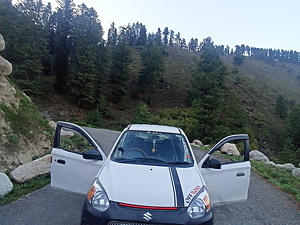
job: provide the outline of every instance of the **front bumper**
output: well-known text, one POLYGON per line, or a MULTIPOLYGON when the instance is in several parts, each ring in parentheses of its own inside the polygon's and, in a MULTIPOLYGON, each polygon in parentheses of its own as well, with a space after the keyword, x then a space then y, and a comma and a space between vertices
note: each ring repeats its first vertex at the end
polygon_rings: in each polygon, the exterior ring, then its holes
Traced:
POLYGON ((121 206, 117 203, 113 202, 110 202, 110 207, 104 212, 100 212, 91 207, 89 202, 86 200, 83 210, 82 215, 82 219, 81 224, 84 225, 150 225, 148 224, 156 225, 169 224, 178 225, 213 225, 213 215, 212 210, 207 214, 203 217, 199 219, 194 219, 190 218, 186 212, 187 208, 180 208, 177 210, 166 210, 140 209, 121 206))

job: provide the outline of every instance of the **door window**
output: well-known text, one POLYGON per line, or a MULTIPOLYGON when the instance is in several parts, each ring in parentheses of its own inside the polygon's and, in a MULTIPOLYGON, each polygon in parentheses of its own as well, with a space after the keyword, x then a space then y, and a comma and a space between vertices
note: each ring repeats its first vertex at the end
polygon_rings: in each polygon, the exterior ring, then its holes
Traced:
POLYGON ((69 151, 75 152, 80 154, 85 151, 95 149, 89 141, 79 133, 77 131, 70 129, 62 128, 60 133, 60 137, 59 148, 69 151))

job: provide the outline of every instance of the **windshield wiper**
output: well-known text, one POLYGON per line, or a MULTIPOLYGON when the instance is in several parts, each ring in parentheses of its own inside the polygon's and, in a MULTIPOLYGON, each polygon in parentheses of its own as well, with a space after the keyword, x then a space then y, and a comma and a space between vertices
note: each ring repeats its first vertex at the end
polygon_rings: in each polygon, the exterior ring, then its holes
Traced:
POLYGON ((183 165, 192 164, 189 162, 181 161, 183 162, 171 162, 167 164, 174 165, 183 165))
POLYGON ((134 162, 137 160, 135 158, 133 159, 119 158, 114 159, 118 162, 134 162))
POLYGON ((124 162, 127 163, 125 162, 129 162, 144 161, 153 161, 164 162, 165 164, 165 161, 160 159, 158 159, 147 157, 137 157, 135 158, 129 159, 123 158, 119 158, 115 159, 118 161, 116 162, 122 162, 120 163, 124 162))
POLYGON ((132 159, 143 160, 150 160, 151 162, 151 160, 160 162, 164 162, 165 164, 166 161, 159 159, 148 157, 140 157, 138 158, 134 158, 132 159))

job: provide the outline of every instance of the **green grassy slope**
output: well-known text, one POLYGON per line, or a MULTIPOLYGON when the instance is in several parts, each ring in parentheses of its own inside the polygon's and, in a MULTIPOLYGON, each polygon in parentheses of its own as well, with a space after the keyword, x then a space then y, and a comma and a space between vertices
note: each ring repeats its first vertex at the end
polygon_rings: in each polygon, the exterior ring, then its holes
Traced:
MULTIPOLYGON (((284 63, 278 63, 272 65, 247 57, 244 62, 240 67, 236 67, 233 63, 233 56, 229 55, 220 57, 228 69, 229 74, 226 80, 226 91, 235 91, 240 97, 240 102, 248 113, 250 124, 253 130, 254 134, 258 141, 259 148, 270 154, 275 153, 282 140, 282 131, 284 128, 284 120, 278 118, 275 113, 275 108, 276 98, 280 93, 288 100, 286 104, 300 103, 300 87, 296 79, 300 72, 300 65, 284 63)), ((165 50, 170 54, 165 59, 166 69, 165 74, 165 80, 170 85, 159 90, 155 96, 155 107, 162 108, 182 107, 186 106, 186 91, 189 85, 190 75, 196 71, 197 67, 198 54, 192 53, 186 50, 170 47, 165 50)))
POLYGON ((187 50, 183 50, 178 48, 172 47, 167 47, 165 51, 169 54, 164 59, 165 64, 164 79, 164 83, 160 89, 157 92, 154 99, 154 108, 165 108, 182 107, 186 107, 187 105, 186 99, 187 95, 187 91, 191 74, 195 72, 197 67, 197 61, 199 57, 192 53, 187 50))
POLYGON ((296 103, 300 103, 300 86, 298 85, 296 77, 300 72, 300 66, 295 64, 277 63, 275 65, 271 65, 252 58, 247 58, 241 66, 237 68, 233 65, 233 56, 223 56, 222 59, 225 64, 228 68, 230 73, 227 82, 227 88, 230 90, 235 90, 240 97, 241 103, 247 111, 249 116, 251 126, 259 142, 259 147, 263 149, 267 154, 269 150, 273 152, 277 150, 278 146, 282 140, 282 131, 284 128, 284 120, 278 118, 275 113, 276 97, 281 93, 287 100, 287 104, 291 105, 292 102, 296 103))

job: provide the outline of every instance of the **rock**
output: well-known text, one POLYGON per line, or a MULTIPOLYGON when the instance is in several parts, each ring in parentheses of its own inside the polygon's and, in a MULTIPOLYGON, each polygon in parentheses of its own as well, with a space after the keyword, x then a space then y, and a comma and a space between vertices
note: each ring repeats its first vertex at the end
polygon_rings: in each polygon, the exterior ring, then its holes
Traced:
POLYGON ((254 151, 250 151, 249 156, 250 154, 250 160, 253 160, 263 162, 268 163, 269 161, 268 157, 261 152, 257 150, 252 150, 254 151))
POLYGON ((0 51, 3 51, 5 48, 5 42, 2 35, 0 33, 0 51))
POLYGON ((10 62, 5 59, 0 55, 0 76, 9 76, 11 74, 12 70, 12 64, 10 62))
POLYGON ((273 166, 276 166, 276 164, 272 161, 270 161, 268 162, 265 163, 273 166))
POLYGON ((50 168, 51 154, 48 154, 48 155, 20 166, 11 172, 10 175, 9 175, 12 180, 14 180, 19 183, 23 183, 30 180, 31 179, 41 175, 49 174, 50 172, 50 168))
POLYGON ((0 75, 0 104, 4 104, 6 106, 10 108, 12 108, 12 105, 15 105, 15 107, 19 107, 19 99, 17 98, 15 98, 16 91, 14 87, 10 84, 6 78, 6 77, 0 75))
POLYGON ((290 169, 295 169, 296 167, 291 163, 285 163, 284 165, 283 163, 283 168, 290 169))
POLYGON ((300 168, 295 168, 294 170, 293 168, 292 174, 295 176, 300 177, 300 168))
POLYGON ((276 167, 281 168, 283 168, 283 165, 281 164, 276 164, 276 167))
POLYGON ((54 129, 56 129, 56 123, 54 121, 50 121, 49 124, 50 127, 54 129))
POLYGON ((193 143, 200 147, 203 147, 203 143, 199 140, 194 140, 193 143))
POLYGON ((0 173, 0 196, 4 196, 8 194, 12 191, 13 187, 13 185, 9 178, 6 174, 2 173, 0 173))
POLYGON ((221 150, 220 148, 221 153, 225 153, 230 156, 240 156, 240 153, 237 148, 235 144, 227 143, 225 143, 221 148, 221 150))

